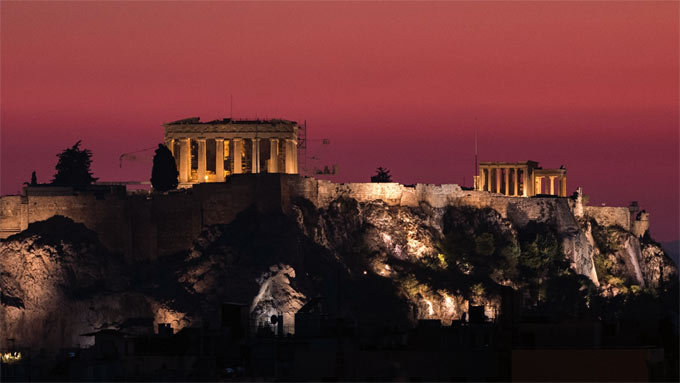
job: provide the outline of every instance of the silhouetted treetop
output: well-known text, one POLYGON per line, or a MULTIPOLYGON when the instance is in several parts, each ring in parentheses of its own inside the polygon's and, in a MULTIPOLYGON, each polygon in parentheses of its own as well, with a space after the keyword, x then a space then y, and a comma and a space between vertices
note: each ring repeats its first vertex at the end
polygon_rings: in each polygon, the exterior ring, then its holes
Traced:
POLYGON ((170 150, 164 144, 159 144, 154 154, 151 181, 154 190, 161 191, 166 191, 176 189, 178 185, 178 172, 175 160, 170 150))
POLYGON ((371 182, 377 183, 386 182, 392 182, 390 171, 387 169, 382 167, 378 167, 374 176, 371 176, 371 182))
POLYGON ((81 142, 79 139, 71 148, 67 148, 57 155, 59 159, 56 168, 56 173, 51 184, 66 186, 83 186, 88 185, 97 180, 98 178, 93 177, 90 169, 92 152, 88 149, 80 149, 81 142))

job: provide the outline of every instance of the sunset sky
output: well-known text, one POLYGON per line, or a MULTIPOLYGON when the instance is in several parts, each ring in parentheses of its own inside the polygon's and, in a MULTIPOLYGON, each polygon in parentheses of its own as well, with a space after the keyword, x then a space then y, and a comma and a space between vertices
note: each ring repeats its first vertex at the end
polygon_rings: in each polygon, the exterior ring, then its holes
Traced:
POLYGON ((536 2, 338 3, 126 2, 1 2, 0 57, 1 194, 16 194, 35 169, 40 183, 52 180, 57 153, 79 140, 93 152, 93 173, 103 181, 150 179, 150 163, 131 163, 119 168, 118 157, 123 153, 153 147, 163 140, 162 123, 196 115, 206 120, 230 116, 229 96, 233 95, 234 118, 282 118, 307 122, 311 139, 330 138, 331 144, 323 159, 339 165, 340 181, 367 181, 378 165, 391 169, 394 180, 403 183, 471 183, 474 170, 474 130, 479 130, 479 161, 538 161, 545 167, 567 166, 569 194, 581 185, 593 204, 624 205, 635 199, 651 213, 653 237, 661 241, 678 240, 679 186, 679 2, 536 2))

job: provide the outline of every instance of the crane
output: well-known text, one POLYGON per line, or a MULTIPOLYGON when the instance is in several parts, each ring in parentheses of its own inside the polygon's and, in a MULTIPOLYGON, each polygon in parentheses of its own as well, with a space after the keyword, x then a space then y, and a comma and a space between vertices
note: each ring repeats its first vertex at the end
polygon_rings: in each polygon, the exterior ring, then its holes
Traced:
POLYGON ((128 161, 141 162, 148 162, 152 161, 153 157, 153 151, 155 147, 147 148, 131 152, 121 154, 119 158, 119 168, 121 168, 124 160, 128 161))

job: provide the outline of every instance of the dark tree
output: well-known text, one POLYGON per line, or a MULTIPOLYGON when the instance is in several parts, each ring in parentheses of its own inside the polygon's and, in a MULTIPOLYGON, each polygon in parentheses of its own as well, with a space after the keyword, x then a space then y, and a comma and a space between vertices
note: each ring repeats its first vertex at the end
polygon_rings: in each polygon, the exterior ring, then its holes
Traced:
POLYGON ((389 170, 381 167, 378 167, 376 171, 376 175, 372 176, 371 177, 371 182, 377 183, 386 182, 392 182, 391 176, 389 170))
POLYGON ((87 149, 80 149, 80 140, 75 145, 66 149, 57 155, 59 159, 56 168, 57 172, 54 177, 52 184, 56 185, 71 186, 83 186, 88 185, 97 180, 98 178, 93 177, 90 169, 92 152, 87 149))
POLYGON ((158 191, 166 191, 176 189, 178 185, 178 172, 174 157, 168 148, 164 144, 159 144, 154 154, 151 181, 153 188, 158 191))

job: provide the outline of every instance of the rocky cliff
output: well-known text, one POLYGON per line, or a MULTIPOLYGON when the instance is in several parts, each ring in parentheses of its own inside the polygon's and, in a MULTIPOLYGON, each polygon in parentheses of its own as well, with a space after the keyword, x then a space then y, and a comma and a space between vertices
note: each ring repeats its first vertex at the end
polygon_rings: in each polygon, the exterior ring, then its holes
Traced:
POLYGON ((218 324, 221 302, 240 302, 250 306, 252 326, 262 325, 274 314, 283 315, 286 330, 293 332, 294 313, 313 297, 324 296, 329 314, 349 318, 364 326, 407 326, 418 318, 440 319, 445 322, 462 318, 471 305, 483 305, 487 316, 493 318, 500 310, 500 291, 505 285, 522 291, 526 305, 545 305, 564 315, 575 315, 587 309, 592 294, 604 297, 653 291, 677 279, 677 268, 648 235, 641 238, 618 226, 603 226, 586 217, 575 217, 566 199, 519 199, 505 205, 504 211, 461 203, 433 207, 424 201, 414 206, 389 205, 382 200, 362 201, 341 195, 322 205, 296 197, 284 211, 264 212, 252 207, 241 212, 231 223, 207 225, 189 248, 154 260, 128 261, 101 244, 97 233, 60 215, 29 225, 28 229, 0 242, 2 304, 0 314, 2 338, 15 338, 17 344, 35 349, 50 349, 87 343, 90 338, 79 335, 105 328, 118 328, 129 317, 153 317, 156 323, 171 323, 174 328, 218 324))

